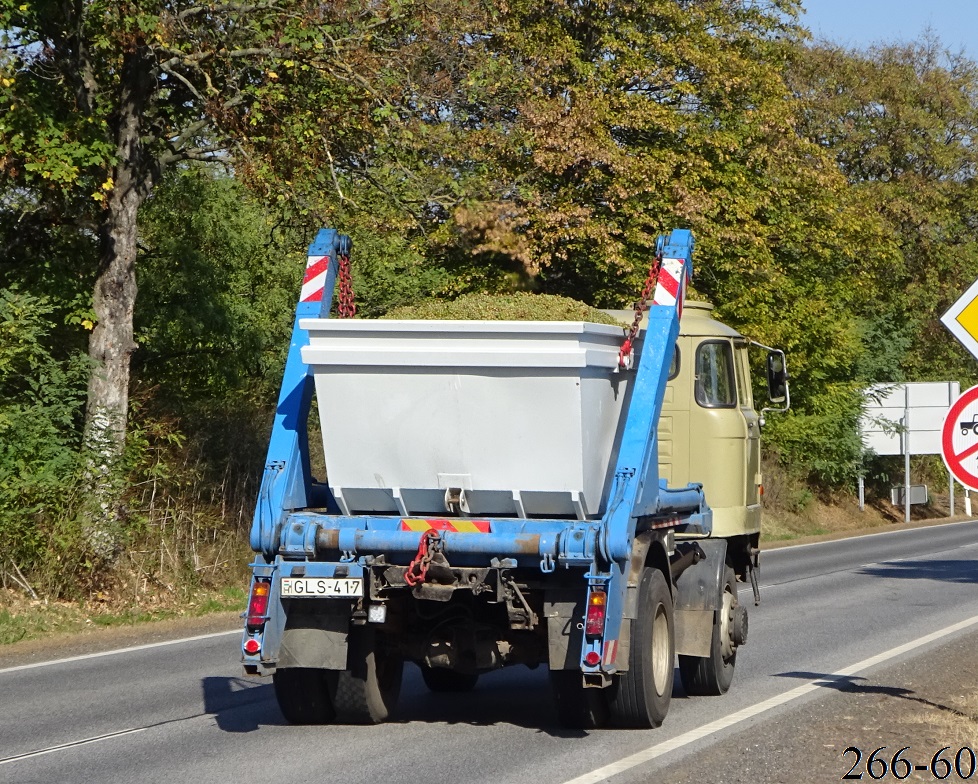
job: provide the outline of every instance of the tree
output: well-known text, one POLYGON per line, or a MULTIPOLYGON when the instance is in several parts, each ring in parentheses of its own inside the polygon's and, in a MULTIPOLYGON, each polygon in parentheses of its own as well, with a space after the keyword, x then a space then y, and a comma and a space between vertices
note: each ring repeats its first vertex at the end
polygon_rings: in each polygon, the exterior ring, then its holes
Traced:
MULTIPOLYGON (((61 215, 97 237, 98 260, 93 282, 91 332, 88 348, 94 369, 89 379, 85 443, 98 458, 93 465, 93 481, 98 486, 120 453, 125 439, 131 355, 137 350, 132 326, 136 300, 137 214, 165 171, 184 161, 230 161, 260 111, 263 90, 278 79, 276 69, 302 61, 344 82, 354 78, 335 51, 327 52, 322 37, 328 9, 304 0, 205 3, 159 0, 52 2, 48 0, 0 0, 2 51, 0 58, 0 193, 23 202, 27 210, 44 210, 53 203, 82 205, 78 215, 61 215)), ((384 23, 384 16, 359 7, 358 24, 367 29, 384 23)), ((110 514, 112 492, 103 486, 99 505, 110 514)))
POLYGON ((978 275, 978 153, 973 142, 978 132, 978 63, 948 51, 936 39, 926 37, 914 43, 876 47, 861 53, 822 43, 802 51, 789 78, 800 101, 799 132, 830 153, 848 182, 848 200, 865 231, 856 245, 860 252, 854 277, 863 283, 853 288, 849 299, 860 320, 867 353, 860 365, 864 381, 924 380, 972 375, 973 362, 948 335, 937 319, 978 275))
POLYGON ((54 196, 87 192, 92 204, 86 215, 98 235, 99 257, 93 296, 94 322, 88 350, 98 369, 90 378, 87 414, 87 439, 108 456, 120 450, 125 431, 130 357, 135 350, 132 325, 136 294, 137 212, 164 170, 184 160, 210 159, 229 150, 230 138, 221 129, 227 115, 248 110, 252 90, 281 44, 289 17, 272 3, 228 3, 213 7, 197 4, 88 2, 70 3, 3 1, 0 24, 6 32, 1 101, 5 111, 0 126, 0 144, 4 190, 19 189, 39 204, 54 196))
MULTIPOLYGON (((493 146, 499 166, 513 178, 510 214, 515 216, 514 229, 526 236, 542 289, 616 306, 636 298, 660 231, 683 225, 699 235, 699 283, 710 296, 732 276, 743 277, 769 260, 772 215, 781 209, 768 183, 811 154, 791 133, 791 114, 782 72, 796 34, 793 2, 738 3, 725 0, 691 3, 656 0, 565 2, 522 1, 510 6, 503 23, 487 45, 516 75, 515 85, 489 91, 488 100, 507 107, 500 115, 510 143, 493 146)), ((784 178, 784 189, 804 188, 784 178)))

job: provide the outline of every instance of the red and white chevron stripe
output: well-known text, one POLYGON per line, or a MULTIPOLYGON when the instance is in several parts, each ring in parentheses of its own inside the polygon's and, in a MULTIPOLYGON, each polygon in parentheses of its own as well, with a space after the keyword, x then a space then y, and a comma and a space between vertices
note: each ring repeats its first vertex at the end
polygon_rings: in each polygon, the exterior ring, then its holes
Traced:
POLYGON ((323 299, 329 262, 329 255, 316 256, 310 255, 308 258, 300 298, 300 302, 319 302, 323 299))
POLYGON ((685 260, 681 258, 663 258, 661 264, 653 299, 654 304, 658 305, 675 306, 679 315, 681 317, 686 289, 685 285, 687 274, 685 260))

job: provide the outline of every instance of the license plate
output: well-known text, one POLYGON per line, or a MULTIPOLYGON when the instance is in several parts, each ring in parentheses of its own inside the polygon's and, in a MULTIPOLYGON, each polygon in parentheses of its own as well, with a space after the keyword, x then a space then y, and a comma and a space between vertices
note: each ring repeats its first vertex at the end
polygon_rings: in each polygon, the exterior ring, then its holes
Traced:
POLYGON ((302 577, 282 577, 281 595, 288 598, 309 597, 361 598, 363 594, 362 579, 358 578, 324 578, 302 577))

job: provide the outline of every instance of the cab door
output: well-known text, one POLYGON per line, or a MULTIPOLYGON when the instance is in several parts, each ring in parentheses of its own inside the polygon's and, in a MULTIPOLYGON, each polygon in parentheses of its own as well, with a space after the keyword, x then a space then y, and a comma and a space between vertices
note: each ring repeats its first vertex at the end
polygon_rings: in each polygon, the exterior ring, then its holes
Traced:
POLYGON ((734 342, 727 336, 708 335, 701 338, 696 347, 693 398, 694 406, 691 412, 690 433, 691 450, 689 479, 704 484, 706 500, 713 512, 713 535, 727 537, 745 533, 746 513, 745 495, 746 477, 745 445, 748 430, 740 405, 737 388, 738 374, 734 342))
POLYGON ((746 527, 749 532, 760 530, 760 511, 762 478, 760 464, 760 419, 753 405, 747 342, 736 341, 735 346, 735 364, 737 379, 738 401, 740 412, 744 419, 746 427, 745 454, 746 479, 745 497, 747 509, 746 527))

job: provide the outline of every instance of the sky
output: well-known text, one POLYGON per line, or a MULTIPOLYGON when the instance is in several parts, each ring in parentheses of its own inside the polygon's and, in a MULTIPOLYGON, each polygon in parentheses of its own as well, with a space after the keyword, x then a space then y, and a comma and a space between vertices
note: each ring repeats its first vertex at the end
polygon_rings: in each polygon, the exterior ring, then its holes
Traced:
POLYGON ((969 58, 978 60, 978 0, 801 0, 806 13, 801 16, 801 23, 811 31, 816 39, 822 38, 856 48, 864 48, 875 43, 905 42, 916 39, 929 26, 946 47, 955 52, 962 50, 969 58))

